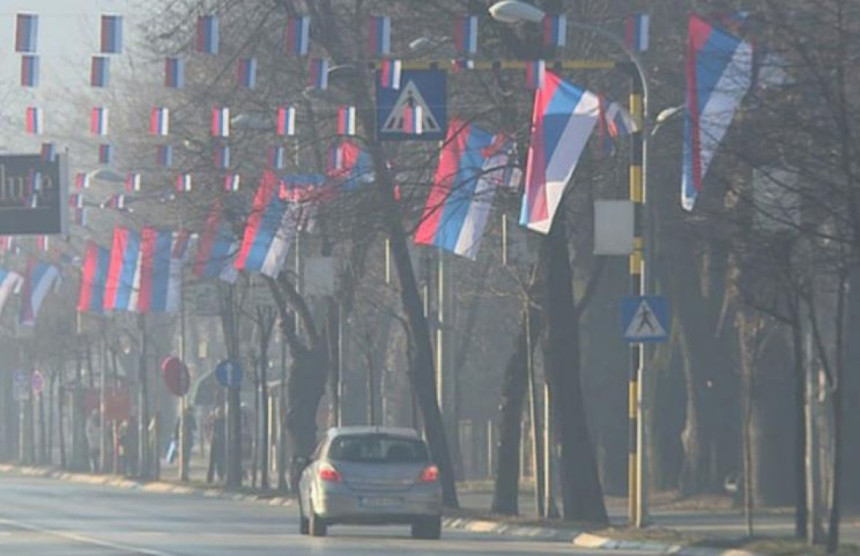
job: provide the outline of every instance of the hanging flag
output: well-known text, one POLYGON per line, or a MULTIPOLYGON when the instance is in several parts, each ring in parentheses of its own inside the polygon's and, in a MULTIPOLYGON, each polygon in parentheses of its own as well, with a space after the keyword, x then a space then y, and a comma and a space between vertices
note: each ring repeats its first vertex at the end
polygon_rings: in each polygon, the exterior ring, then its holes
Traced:
POLYGON ((5 254, 9 252, 16 251, 15 247, 15 238, 12 236, 0 236, 0 253, 5 254))
POLYGON ((141 173, 132 172, 127 175, 125 183, 125 188, 126 192, 137 192, 141 190, 141 173))
POLYGON ((599 99, 596 95, 563 80, 553 72, 547 71, 545 75, 544 86, 536 91, 532 119, 530 144, 527 158, 526 183, 521 207, 520 224, 544 234, 548 233, 565 188, 574 171, 580 156, 599 117, 599 99))
POLYGON ((309 40, 310 20, 310 16, 300 16, 296 17, 288 17, 285 36, 285 48, 288 54, 300 56, 307 56, 309 49, 309 40))
POLYGON ((173 149, 172 145, 159 145, 157 148, 156 159, 156 163, 160 166, 166 168, 172 167, 173 163, 173 149))
POLYGON ((355 135, 355 106, 345 106, 343 105, 338 107, 337 118, 337 134, 342 135, 355 135))
POLYGON ((295 229, 299 231, 312 232, 314 227, 316 210, 317 205, 321 202, 331 199, 333 192, 327 185, 326 177, 320 174, 287 174, 282 177, 278 197, 289 204, 287 210, 294 213, 291 221, 295 223, 295 229))
POLYGON ((103 314, 105 307, 105 290, 111 258, 111 253, 107 248, 100 246, 92 240, 87 240, 84 253, 77 311, 81 313, 88 313, 103 314))
POLYGON ((219 278, 224 281, 231 283, 235 282, 238 272, 234 265, 239 243, 224 215, 220 200, 216 199, 211 206, 199 239, 193 267, 193 275, 198 278, 219 278))
POLYGON ((250 89, 254 89, 256 83, 257 63, 255 58, 241 58, 238 60, 237 71, 237 81, 240 86, 250 89))
POLYGON ((28 87, 38 87, 39 81, 39 57, 35 55, 22 55, 21 60, 21 86, 28 87))
POLYGON ((329 60, 325 59, 314 58, 310 60, 309 69, 309 86, 322 90, 327 89, 328 85, 329 60))
POLYGON ((267 161, 269 169, 276 169, 280 170, 285 168, 285 149, 281 146, 270 147, 268 154, 267 161))
POLYGON ((102 15, 101 19, 100 48, 100 53, 113 54, 118 54, 122 52, 122 16, 114 15, 102 15))
POLYGON ((441 151, 433 185, 430 191, 421 220, 415 234, 415 243, 437 246, 473 260, 476 256, 498 184, 498 175, 509 163, 510 143, 501 135, 495 135, 463 121, 453 120, 449 122, 447 137, 441 151))
POLYGON ((398 90, 400 89, 401 82, 402 64, 400 60, 395 60, 385 59, 380 64, 379 76, 380 86, 386 88, 398 90))
POLYGON ((227 169, 230 165, 230 148, 226 145, 215 145, 213 153, 213 162, 215 167, 221 169, 227 169))
POLYGON ((38 15, 32 14, 18 13, 16 19, 15 52, 22 53, 35 53, 37 50, 38 26, 38 15))
POLYGON ((111 195, 107 200, 100 204, 100 208, 108 208, 120 210, 125 210, 125 195, 121 194, 111 195))
POLYGON ((598 129, 598 146, 599 152, 605 155, 611 155, 615 149, 615 140, 622 136, 629 135, 640 130, 639 124, 631 114, 623 108, 616 102, 607 101, 604 95, 598 95, 599 101, 599 116, 597 125, 598 129))
POLYGON ((91 133, 95 135, 106 136, 108 133, 108 116, 109 112, 107 107, 94 107, 91 112, 91 126, 90 124, 91 133))
POLYGON ((218 19, 215 15, 198 16, 196 31, 196 45, 197 51, 209 54, 218 54, 219 50, 219 24, 218 19))
POLYGON ((75 187, 78 191, 89 188, 89 177, 86 173, 80 172, 75 175, 75 187))
POLYGON ((230 108, 223 108, 213 107, 212 111, 211 130, 212 135, 218 137, 228 137, 230 130, 230 108))
POLYGON ((474 60, 468 59, 456 59, 451 62, 453 72, 458 73, 474 69, 474 60))
POLYGON ((109 144, 100 144, 98 152, 98 159, 99 163, 104 164, 110 164, 112 160, 112 146, 109 144))
POLYGON ((530 61, 526 63, 526 80, 528 88, 534 90, 542 88, 545 76, 545 60, 536 60, 534 61, 530 61))
POLYGON ((184 257, 184 246, 188 236, 183 233, 175 234, 169 230, 162 230, 152 227, 144 227, 140 232, 139 287, 135 311, 142 314, 151 313, 175 313, 179 307, 179 293, 181 274, 179 265, 184 257))
POLYGON ((47 142, 41 144, 41 158, 46 161, 53 162, 55 158, 56 154, 56 145, 52 142, 47 142))
POLYGON ((151 109, 150 118, 150 134, 158 136, 167 136, 169 133, 169 109, 166 107, 156 107, 151 109))
POLYGON ((0 313, 1 313, 9 297, 13 293, 19 293, 23 284, 23 277, 19 274, 15 272, 0 268, 0 313))
POLYGON ((277 108, 277 115, 276 134, 279 136, 291 136, 295 135, 295 107, 282 106, 277 108))
POLYGON ((83 208, 78 208, 74 209, 73 214, 73 220, 76 225, 85 226, 87 221, 86 214, 86 209, 82 207, 83 208))
POLYGON ((369 22, 369 51, 371 55, 381 57, 387 57, 390 53, 390 44, 391 20, 389 16, 371 16, 369 22))
POLYGON ((69 196, 69 206, 72 208, 83 208, 84 204, 84 197, 82 193, 71 193, 69 196))
POLYGON ((702 190, 704 177, 720 143, 725 135, 737 109, 752 84, 753 49, 750 44, 713 25, 693 13, 689 18, 689 27, 686 68, 687 83, 685 129, 683 148, 682 205, 685 210, 693 209, 698 192, 702 190))
POLYGON ((281 270, 296 231, 300 214, 300 207, 295 203, 290 203, 280 198, 280 182, 273 172, 267 170, 263 175, 254 199, 252 208, 246 224, 241 245, 234 265, 237 270, 245 270, 257 272, 275 278, 281 270))
POLYGON ((625 23, 625 44, 630 51, 637 52, 644 52, 648 50, 649 44, 649 37, 650 17, 648 13, 642 12, 627 15, 625 23))
POLYGON ((239 190, 240 184, 240 174, 226 174, 224 182, 224 187, 225 191, 230 192, 235 192, 239 190))
POLYGON ((19 316, 19 325, 31 327, 35 325, 38 314, 42 304, 48 293, 59 286, 61 281, 59 268, 53 265, 41 262, 31 258, 27 264, 27 268, 21 293, 21 304, 19 316))
POLYGON ((110 58, 103 56, 93 56, 91 59, 91 69, 90 82, 92 87, 103 88, 108 87, 109 81, 109 66, 110 58))
POLYGON ((555 14, 553 15, 546 15, 543 20, 543 43, 544 47, 562 48, 566 46, 567 25, 566 19, 566 15, 562 14, 555 14))
POLYGON ((26 110, 26 133, 33 135, 40 135, 43 131, 43 112, 41 108, 37 107, 28 107, 26 110))
POLYGON ((366 183, 372 183, 375 177, 372 158, 369 153, 352 141, 344 140, 332 146, 330 153, 327 174, 330 182, 340 189, 346 191, 351 191, 366 183))
POLYGON ((176 185, 176 191, 180 193, 189 192, 192 190, 192 175, 188 173, 178 174, 176 185))
POLYGON ((137 306, 137 299, 140 282, 139 268, 140 248, 141 239, 138 233, 123 227, 114 227, 113 239, 104 291, 104 309, 109 311, 114 310, 135 311, 137 306))
POLYGON ((178 89, 184 87, 185 75, 185 64, 184 60, 174 57, 167 57, 165 60, 165 76, 164 83, 166 87, 178 89))
POLYGON ((473 15, 459 16, 455 19, 454 33, 454 40, 456 49, 461 55, 468 56, 476 54, 477 50, 477 37, 478 33, 477 22, 477 17, 473 15))
POLYGON ((50 246, 50 240, 49 236, 41 235, 36 237, 36 246, 38 251, 45 253, 49 252, 50 246))

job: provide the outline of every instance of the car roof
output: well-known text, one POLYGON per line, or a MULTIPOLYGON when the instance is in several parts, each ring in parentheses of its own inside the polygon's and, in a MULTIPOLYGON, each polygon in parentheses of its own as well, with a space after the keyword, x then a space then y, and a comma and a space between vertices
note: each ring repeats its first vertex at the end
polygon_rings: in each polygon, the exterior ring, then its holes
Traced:
POLYGON ((408 438, 417 439, 421 438, 417 430, 405 427, 377 426, 342 426, 340 427, 332 427, 326 432, 329 438, 346 435, 379 434, 404 437, 408 438))

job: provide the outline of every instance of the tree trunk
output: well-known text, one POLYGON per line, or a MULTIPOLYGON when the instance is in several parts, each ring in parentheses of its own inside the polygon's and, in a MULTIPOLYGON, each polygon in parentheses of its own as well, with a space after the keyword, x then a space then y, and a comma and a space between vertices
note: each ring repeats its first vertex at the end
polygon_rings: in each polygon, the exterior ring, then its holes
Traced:
MULTIPOLYGON (((860 264, 850 270, 849 277, 847 311, 847 330, 848 338, 854 339, 846 343, 847 353, 846 368, 852 371, 844 374, 844 382, 840 382, 840 388, 844 388, 843 399, 856 401, 860 399, 860 341, 856 340, 860 337, 860 264)), ((843 429, 843 442, 842 446, 844 461, 849 462, 860 462, 860 419, 847 419, 842 423, 843 429)), ((860 509, 860 473, 846 473, 842 478, 841 499, 847 508, 860 509)))
MULTIPOLYGON (((326 371, 328 360, 325 344, 321 342, 311 350, 304 348, 292 350, 293 361, 288 382, 286 424, 292 450, 293 457, 300 456, 306 457, 312 453, 317 441, 317 409, 324 392, 326 384, 326 371)), ((298 470, 293 469, 290 475, 292 492, 296 492, 298 479, 298 470)))
POLYGON ((806 387, 806 374, 803 341, 803 333, 800 316, 798 310, 798 302, 796 298, 792 305, 791 324, 791 334, 793 365, 795 382, 793 403, 795 412, 794 427, 794 460, 793 464, 795 501, 795 536, 802 539, 807 537, 807 491, 805 461, 807 442, 805 415, 806 387))
POLYGON ((565 520, 607 524, 608 519, 587 424, 581 386, 581 372, 580 333, 573 292, 573 272, 570 263, 563 211, 557 218, 546 240, 544 262, 547 266, 545 285, 547 340, 545 351, 545 371, 552 399, 557 400, 552 415, 557 438, 561 445, 560 470, 565 520))

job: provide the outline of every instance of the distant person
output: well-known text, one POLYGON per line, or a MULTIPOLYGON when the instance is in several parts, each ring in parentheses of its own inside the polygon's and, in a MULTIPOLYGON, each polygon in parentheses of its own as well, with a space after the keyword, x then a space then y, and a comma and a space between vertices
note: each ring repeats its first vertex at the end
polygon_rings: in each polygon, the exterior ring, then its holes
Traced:
POLYGON ((85 427, 85 432, 88 448, 88 462, 92 472, 98 472, 100 468, 99 462, 101 439, 101 426, 100 417, 97 411, 93 411, 88 418, 85 427))
POLYGON ((211 483, 217 478, 218 482, 224 479, 226 474, 225 464, 226 436, 226 421, 222 404, 214 406, 207 419, 207 427, 210 431, 211 436, 210 443, 209 463, 207 473, 207 483, 211 483))

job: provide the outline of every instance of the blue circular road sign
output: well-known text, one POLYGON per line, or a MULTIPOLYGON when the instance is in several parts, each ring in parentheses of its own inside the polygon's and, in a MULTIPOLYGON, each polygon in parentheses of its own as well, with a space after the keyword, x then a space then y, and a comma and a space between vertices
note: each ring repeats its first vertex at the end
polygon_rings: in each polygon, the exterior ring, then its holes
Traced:
POLYGON ((216 366, 215 373, 216 378, 221 385, 227 388, 237 388, 241 385, 243 374, 241 366, 236 360, 225 359, 216 366))

